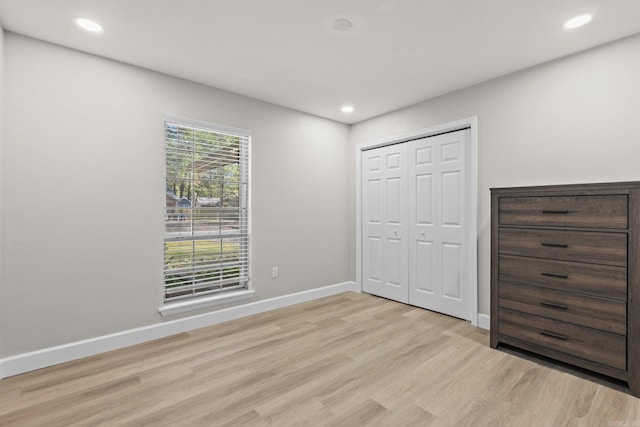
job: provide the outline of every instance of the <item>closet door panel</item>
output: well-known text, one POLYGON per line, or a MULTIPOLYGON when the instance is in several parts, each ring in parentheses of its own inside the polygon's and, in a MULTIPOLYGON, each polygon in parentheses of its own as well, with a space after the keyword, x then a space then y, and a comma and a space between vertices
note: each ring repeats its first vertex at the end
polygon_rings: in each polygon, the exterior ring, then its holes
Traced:
POLYGON ((415 182, 417 194, 416 195, 416 223, 423 225, 433 225, 433 178, 432 174, 415 175, 415 182))
POLYGON ((469 213, 466 205, 468 189, 467 162, 470 150, 468 129, 379 148, 362 151, 363 217, 363 291, 469 320, 472 316, 471 303, 471 274, 468 270, 465 255, 471 242, 467 242, 466 231, 469 213))
POLYGON ((383 251, 382 248, 382 239, 370 236, 367 241, 366 247, 368 250, 368 257, 365 264, 368 266, 366 279, 379 285, 382 281, 382 265, 383 261, 382 256, 383 251))
POLYGON ((373 293, 377 293, 382 286, 383 280, 383 258, 384 254, 383 247, 383 201, 386 196, 383 183, 382 160, 382 153, 372 151, 363 153, 362 169, 363 209, 362 215, 363 235, 363 291, 373 293))
POLYGON ((466 240, 468 187, 466 167, 469 150, 468 130, 464 130, 420 139, 409 142, 409 176, 411 185, 409 189, 409 235, 413 243, 410 251, 409 303, 425 308, 469 320, 472 314, 471 303, 470 273, 466 267, 465 253, 469 244, 466 240), (430 242, 431 250, 429 254, 421 250, 420 242, 430 242), (425 219, 427 210, 429 214, 428 222, 425 219), (425 185, 427 178, 430 185, 425 185), (428 206, 425 200, 429 200, 428 206))
POLYGON ((435 291, 435 285, 434 268, 435 262, 434 258, 435 254, 434 245, 432 241, 415 241, 414 255, 422 261, 413 265, 415 269, 414 274, 416 286, 415 293, 426 293, 432 296, 435 291))
POLYGON ((365 151, 362 153, 363 213, 363 291, 402 302, 408 302, 408 282, 407 259, 408 255, 407 238, 407 210, 406 145, 400 144, 365 151))
POLYGON ((453 299, 458 301, 462 299, 461 284, 462 269, 461 254, 461 245, 453 243, 443 243, 442 248, 442 279, 442 299, 453 299))
POLYGON ((463 193, 463 189, 461 175, 461 171, 450 171, 442 173, 441 180, 442 184, 441 199, 442 214, 441 215, 443 226, 448 226, 461 227, 461 220, 463 216, 463 201, 461 196, 463 193))

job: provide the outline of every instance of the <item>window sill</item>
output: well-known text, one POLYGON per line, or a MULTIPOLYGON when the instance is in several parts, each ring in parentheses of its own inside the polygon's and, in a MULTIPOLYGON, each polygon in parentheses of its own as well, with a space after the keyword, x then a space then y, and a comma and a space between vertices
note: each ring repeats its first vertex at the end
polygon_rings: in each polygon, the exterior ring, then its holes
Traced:
POLYGON ((230 292, 218 295, 208 296, 182 301, 168 303, 161 306, 158 310, 163 317, 189 311, 198 310, 204 308, 238 301, 252 298, 255 293, 255 290, 243 290, 235 292, 230 292))

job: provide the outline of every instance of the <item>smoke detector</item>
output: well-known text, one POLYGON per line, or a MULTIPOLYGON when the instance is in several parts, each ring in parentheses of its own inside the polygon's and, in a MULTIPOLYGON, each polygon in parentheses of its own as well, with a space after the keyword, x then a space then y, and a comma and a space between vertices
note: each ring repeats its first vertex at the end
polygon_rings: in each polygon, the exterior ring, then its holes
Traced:
POLYGON ((360 34, 362 27, 360 19, 354 14, 337 13, 327 17, 322 21, 322 25, 327 32, 339 35, 349 35, 360 34))
POLYGON ((352 29, 353 25, 352 21, 346 18, 336 18, 332 23, 332 27, 335 31, 344 32, 349 31, 352 29))

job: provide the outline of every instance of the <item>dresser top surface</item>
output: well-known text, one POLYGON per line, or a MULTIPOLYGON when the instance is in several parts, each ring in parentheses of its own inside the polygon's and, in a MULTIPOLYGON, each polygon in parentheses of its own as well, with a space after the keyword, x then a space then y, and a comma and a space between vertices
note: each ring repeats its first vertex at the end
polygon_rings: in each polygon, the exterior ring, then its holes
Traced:
POLYGON ((615 191, 636 189, 640 189, 640 181, 631 181, 627 182, 590 183, 572 184, 551 185, 531 186, 507 187, 498 187, 490 189, 492 194, 513 193, 536 193, 543 194, 548 193, 550 194, 562 192, 590 192, 615 191))

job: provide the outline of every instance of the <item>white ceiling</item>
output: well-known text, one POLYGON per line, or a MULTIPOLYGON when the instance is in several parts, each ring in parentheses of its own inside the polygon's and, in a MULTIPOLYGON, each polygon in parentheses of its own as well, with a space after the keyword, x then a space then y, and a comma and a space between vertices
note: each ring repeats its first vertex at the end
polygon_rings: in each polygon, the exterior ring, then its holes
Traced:
POLYGON ((134 0, 0 0, 0 23, 6 30, 136 65, 345 123, 353 123, 446 93, 640 32, 640 0, 134 0), (99 36, 78 30, 72 19, 79 16, 95 19, 104 25, 105 31, 99 36), (594 20, 585 27, 571 31, 564 30, 561 25, 567 18, 584 13, 594 13, 594 20), (340 33, 331 28, 336 18, 349 18, 353 23, 352 30, 340 33), (348 103, 356 107, 352 114, 343 114, 339 108, 348 103))

